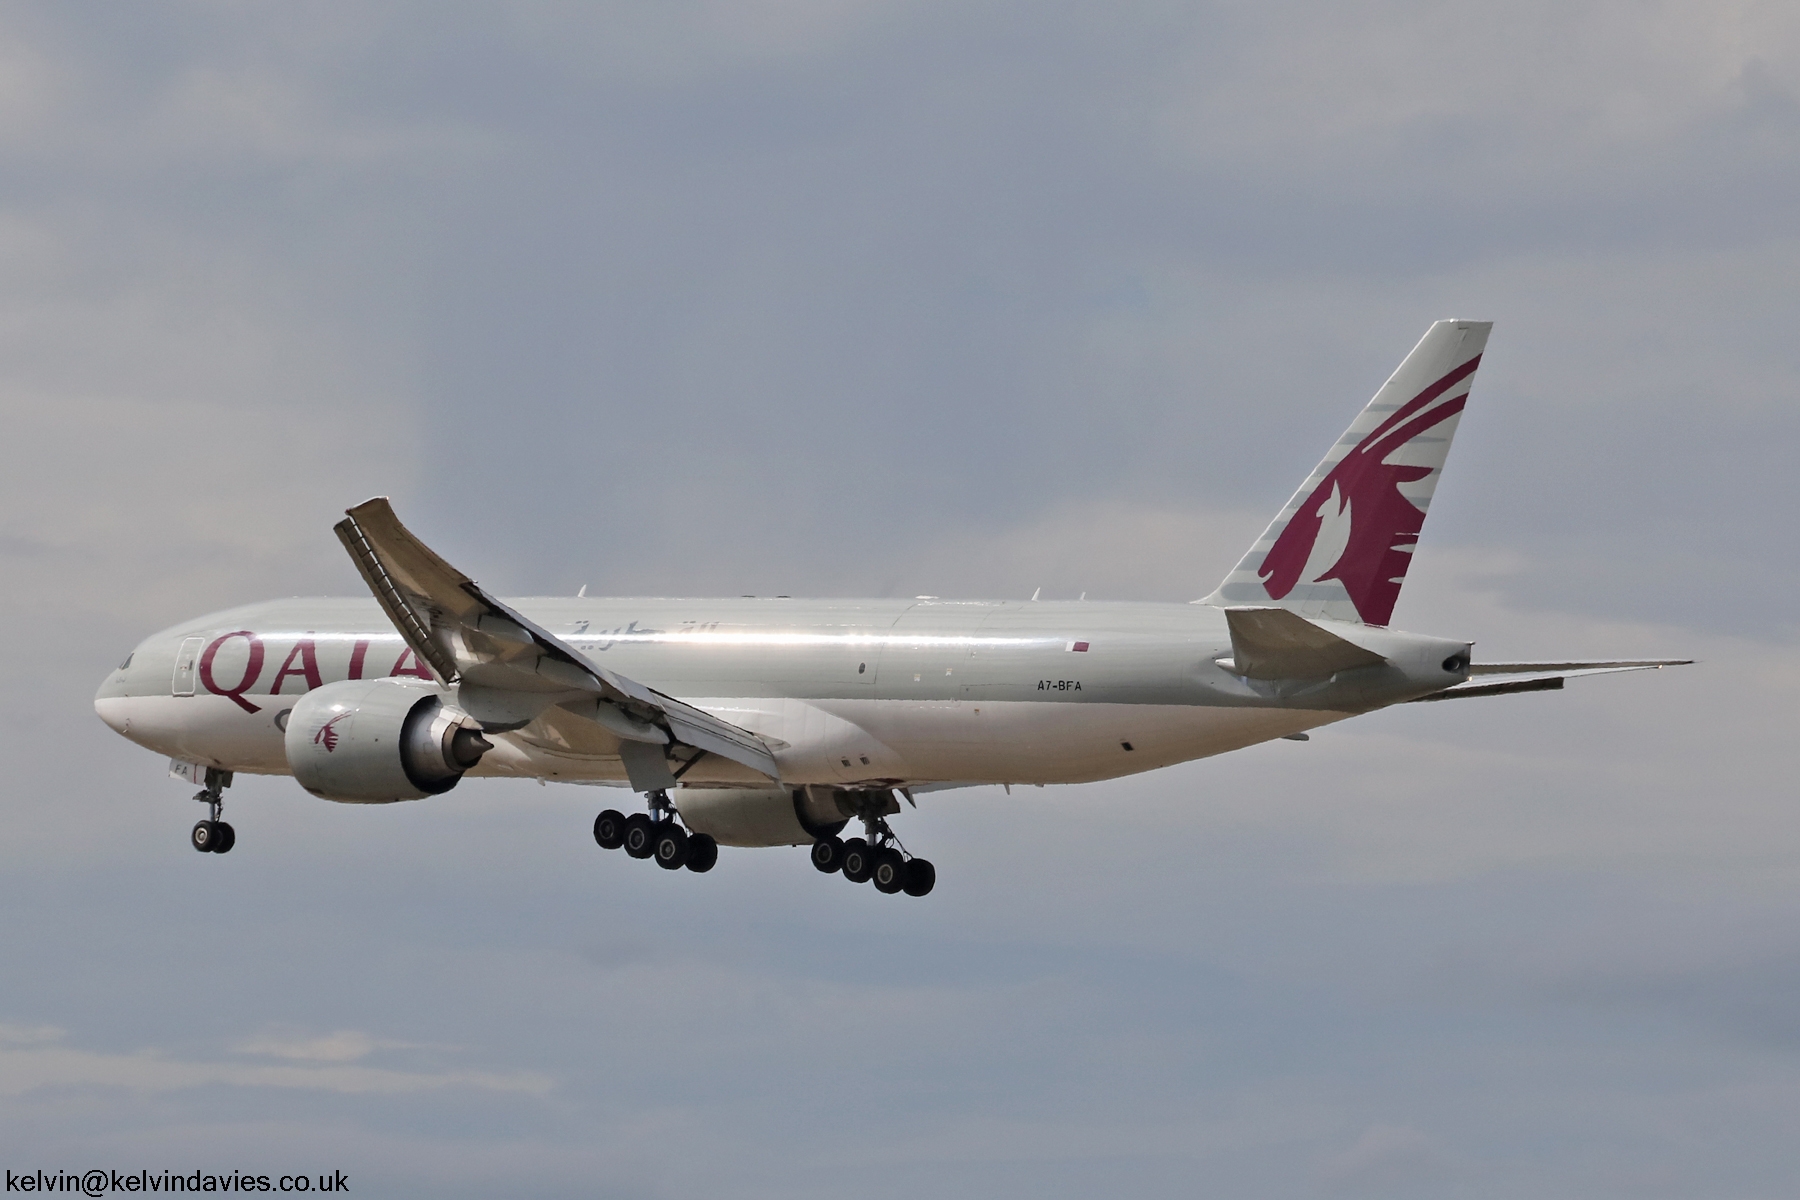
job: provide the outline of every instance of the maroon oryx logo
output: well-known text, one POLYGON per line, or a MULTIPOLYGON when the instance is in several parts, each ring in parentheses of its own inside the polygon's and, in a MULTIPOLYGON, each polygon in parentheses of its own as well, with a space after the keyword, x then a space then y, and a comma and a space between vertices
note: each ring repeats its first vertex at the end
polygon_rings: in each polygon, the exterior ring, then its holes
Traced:
POLYGON ((314 744, 323 746, 328 753, 334 751, 339 740, 339 734, 335 727, 337 723, 349 717, 351 712, 342 712, 331 718, 320 727, 313 737, 314 744))
POLYGON ((1266 555, 1259 571, 1269 597, 1280 600, 1300 584, 1335 579, 1342 583, 1363 622, 1384 626, 1390 618, 1426 514, 1401 492, 1400 485, 1426 478, 1433 468, 1385 462, 1401 446, 1461 412, 1467 400, 1466 393, 1432 407, 1436 400, 1474 372, 1481 358, 1477 356, 1443 376, 1386 418, 1335 466, 1300 505, 1266 555), (1349 521, 1343 552, 1313 579, 1302 579, 1326 522, 1349 521))

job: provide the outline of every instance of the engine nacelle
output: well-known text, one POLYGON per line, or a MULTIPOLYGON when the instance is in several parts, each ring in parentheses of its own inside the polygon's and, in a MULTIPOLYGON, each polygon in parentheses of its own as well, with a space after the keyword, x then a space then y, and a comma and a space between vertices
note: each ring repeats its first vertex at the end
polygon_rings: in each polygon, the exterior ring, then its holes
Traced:
MULTIPOLYGON (((672 801, 684 822, 693 832, 709 834, 721 845, 741 846, 809 845, 820 838, 839 833, 856 810, 850 794, 832 788, 758 789, 710 787, 682 787, 674 795, 672 801)), ((898 805, 883 793, 879 811, 898 811, 898 805)))
POLYGON ((473 720, 447 703, 447 694, 432 684, 413 684, 390 678, 338 681, 310 691, 293 706, 285 731, 285 754, 295 779, 310 793, 329 800, 353 803, 384 803, 445 793, 492 747, 473 720))

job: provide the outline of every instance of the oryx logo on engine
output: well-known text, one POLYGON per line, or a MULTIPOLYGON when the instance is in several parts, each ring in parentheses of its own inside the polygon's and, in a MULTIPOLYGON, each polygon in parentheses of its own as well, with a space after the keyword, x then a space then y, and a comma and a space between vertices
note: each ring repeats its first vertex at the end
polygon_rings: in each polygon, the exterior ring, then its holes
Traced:
POLYGON ((339 738, 339 734, 335 727, 338 723, 350 716, 351 712, 341 712, 324 723, 314 735, 312 740, 315 744, 323 746, 327 752, 335 751, 339 738))

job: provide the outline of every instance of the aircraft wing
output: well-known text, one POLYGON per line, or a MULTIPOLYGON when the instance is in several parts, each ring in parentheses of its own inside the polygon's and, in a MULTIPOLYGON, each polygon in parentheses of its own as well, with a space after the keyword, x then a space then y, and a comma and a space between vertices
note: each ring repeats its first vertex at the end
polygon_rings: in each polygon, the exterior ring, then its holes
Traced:
POLYGON ((376 497, 350 509, 334 529, 377 600, 412 650, 445 684, 458 686, 458 703, 487 728, 498 731, 519 728, 554 705, 592 721, 617 736, 635 787, 641 780, 673 783, 666 766, 645 768, 643 750, 653 746, 684 746, 735 761, 775 780, 780 776, 770 748, 757 735, 591 662, 577 650, 498 600, 419 541, 398 519, 386 497, 376 497))

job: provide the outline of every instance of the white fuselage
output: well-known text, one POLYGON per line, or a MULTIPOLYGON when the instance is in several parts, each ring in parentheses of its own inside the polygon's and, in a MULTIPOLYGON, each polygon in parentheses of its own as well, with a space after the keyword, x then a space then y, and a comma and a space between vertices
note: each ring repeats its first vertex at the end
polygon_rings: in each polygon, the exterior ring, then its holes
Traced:
MULTIPOLYGON (((773 749, 786 785, 889 786, 942 782, 1039 783, 1091 781, 1135 773, 1266 741, 1441 689, 1458 681, 1440 666, 1449 642, 1332 622, 1339 633, 1388 657, 1390 665, 1296 683, 1249 680, 1231 672, 1231 640, 1222 611, 1205 605, 1090 602, 823 601, 534 598, 507 602, 594 662, 761 735, 773 749)), ((371 599, 295 599, 248 606, 187 622, 146 639, 100 688, 95 708, 110 726, 141 745, 180 760, 237 772, 287 773, 283 730, 294 701, 309 689, 340 680, 398 675, 431 678, 371 599)), ((470 774, 624 783, 616 742, 554 708, 522 729, 494 735, 495 747, 470 774)), ((766 783, 731 761, 708 757, 684 783, 766 783)))

